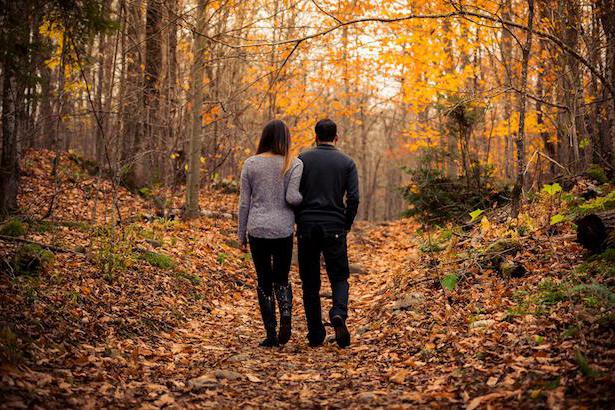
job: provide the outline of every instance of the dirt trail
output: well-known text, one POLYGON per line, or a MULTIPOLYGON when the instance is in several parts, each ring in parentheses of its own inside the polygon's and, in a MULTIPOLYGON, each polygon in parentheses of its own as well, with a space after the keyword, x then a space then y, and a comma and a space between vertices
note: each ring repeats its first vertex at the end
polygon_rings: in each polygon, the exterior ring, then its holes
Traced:
MULTIPOLYGON (((187 328, 178 330, 173 340, 186 353, 179 353, 173 361, 182 363, 174 371, 185 375, 186 384, 191 390, 175 399, 176 404, 203 407, 231 407, 246 406, 278 408, 283 407, 333 407, 368 406, 401 403, 401 397, 407 390, 387 380, 386 372, 389 365, 386 360, 384 340, 370 337, 369 327, 372 322, 373 299, 383 284, 383 272, 375 267, 362 273, 351 275, 351 299, 348 324, 354 341, 349 349, 341 349, 334 343, 332 328, 327 327, 328 339, 324 346, 310 349, 305 338, 306 332, 298 273, 294 265, 291 275, 294 292, 293 321, 293 336, 287 345, 279 348, 265 349, 257 346, 264 335, 253 286, 245 288, 231 300, 219 303, 208 320, 192 320, 187 328), (200 363, 193 363, 189 358, 192 351, 210 352, 200 363)), ((380 260, 382 256, 356 242, 350 247, 355 258, 380 260)), ((323 286, 321 290, 324 318, 330 305, 330 289, 323 274, 323 286)))

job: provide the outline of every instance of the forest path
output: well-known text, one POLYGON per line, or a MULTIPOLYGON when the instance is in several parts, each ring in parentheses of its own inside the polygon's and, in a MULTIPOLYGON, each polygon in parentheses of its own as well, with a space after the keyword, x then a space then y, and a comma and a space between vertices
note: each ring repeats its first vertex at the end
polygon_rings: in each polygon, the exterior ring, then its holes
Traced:
MULTIPOLYGON (((264 334, 254 288, 250 286, 222 302, 214 309, 210 320, 195 320, 188 323, 188 327, 177 331, 176 350, 208 352, 203 361, 197 364, 189 361, 176 371, 184 373, 190 393, 175 399, 178 404, 211 407, 261 406, 266 407, 337 407, 382 405, 393 402, 400 403, 403 393, 409 390, 389 381, 387 375, 391 348, 378 336, 384 324, 378 317, 373 317, 374 302, 386 279, 385 270, 395 268, 382 263, 386 258, 384 249, 370 247, 355 237, 350 244, 351 262, 360 260, 366 271, 351 274, 350 283, 351 290, 348 325, 352 335, 352 345, 346 349, 340 349, 334 341, 332 328, 327 325, 327 340, 323 346, 314 349, 307 345, 301 286, 295 265, 290 274, 294 292, 293 315, 293 334, 289 343, 279 348, 266 349, 258 346, 264 334)), ((321 291, 323 318, 327 320, 330 303, 330 288, 323 269, 323 281, 321 291)))

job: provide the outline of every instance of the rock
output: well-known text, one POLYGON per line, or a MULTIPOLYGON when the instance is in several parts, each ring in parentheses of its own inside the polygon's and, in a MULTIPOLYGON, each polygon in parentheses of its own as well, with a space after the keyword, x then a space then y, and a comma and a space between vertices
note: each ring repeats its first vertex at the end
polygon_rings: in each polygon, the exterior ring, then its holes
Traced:
POLYGON ((357 397, 359 401, 364 402, 368 402, 373 401, 376 397, 376 395, 372 392, 360 392, 357 397))
POLYGON ((78 253, 84 254, 88 251, 87 250, 84 246, 80 245, 78 246, 76 246, 73 250, 78 253))
POLYGON ((243 375, 237 372, 229 370, 217 369, 219 370, 215 370, 214 374, 216 378, 220 379, 235 380, 242 379, 243 375))
POLYGON ((54 254, 50 251, 38 245, 28 243, 19 247, 13 257, 12 266, 15 274, 33 275, 36 276, 40 273, 45 271, 50 267, 54 260, 54 254))
POLYGON ((246 354, 238 354, 231 356, 228 360, 228 362, 243 362, 250 359, 250 356, 246 354))
POLYGON ((366 333, 370 330, 368 326, 360 326, 355 332, 356 336, 361 336, 366 333))
POLYGON ((520 278, 524 276, 527 272, 526 268, 521 264, 513 262, 515 261, 504 260, 498 265, 498 270, 503 277, 508 278, 520 278))
POLYGON ((215 385, 218 383, 217 377, 212 373, 208 373, 201 376, 195 378, 188 381, 188 386, 194 390, 198 390, 215 385))
POLYGON ((240 249, 241 247, 241 243, 240 245, 239 241, 232 239, 228 239, 224 241, 226 245, 233 248, 240 249))
POLYGON ((201 216, 218 219, 233 219, 233 215, 230 213, 217 211, 207 210, 202 210, 201 212, 201 216))
POLYGON ((402 310, 410 308, 417 307, 424 299, 423 295, 419 293, 411 293, 405 295, 401 298, 394 302, 392 306, 393 310, 402 310))
POLYGON ((332 298, 332 293, 331 291, 327 291, 325 290, 320 292, 319 296, 325 298, 332 298))
POLYGON ((175 402, 174 397, 169 394, 164 394, 158 398, 154 403, 155 406, 162 407, 174 404, 175 402))
POLYGON ((368 272, 361 266, 357 264, 351 264, 353 263, 349 264, 349 270, 352 275, 352 273, 361 274, 367 274, 368 272))
POLYGON ((152 239, 145 239, 145 241, 151 245, 151 246, 155 248, 159 248, 162 247, 162 243, 159 241, 152 239))
POLYGON ((469 325, 469 329, 471 330, 484 328, 492 326, 495 322, 495 320, 489 319, 485 319, 483 320, 478 320, 473 322, 469 325))
POLYGON ((518 240, 505 238, 504 239, 500 239, 489 245, 485 251, 485 253, 491 256, 500 256, 506 254, 514 254, 520 251, 523 248, 518 240))

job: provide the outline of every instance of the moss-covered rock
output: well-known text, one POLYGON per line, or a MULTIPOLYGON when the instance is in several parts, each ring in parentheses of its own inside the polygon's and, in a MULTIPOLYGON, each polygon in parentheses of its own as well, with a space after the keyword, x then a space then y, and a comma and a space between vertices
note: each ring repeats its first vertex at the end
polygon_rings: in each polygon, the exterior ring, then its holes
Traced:
POLYGON ((141 254, 141 258, 149 264, 163 269, 169 269, 174 268, 175 264, 172 258, 166 255, 150 251, 146 251, 141 254))
POLYGON ((505 238, 498 240, 487 247, 484 254, 491 255, 497 255, 512 254, 516 253, 522 249, 521 245, 519 241, 515 239, 505 238))
POLYGON ((526 268, 521 264, 513 262, 515 261, 506 260, 502 260, 498 266, 498 270, 501 275, 505 278, 519 278, 524 276, 527 272, 526 268))
POLYGON ((27 231, 27 227, 20 219, 13 218, 0 225, 0 235, 15 237, 19 237, 25 235, 27 231))

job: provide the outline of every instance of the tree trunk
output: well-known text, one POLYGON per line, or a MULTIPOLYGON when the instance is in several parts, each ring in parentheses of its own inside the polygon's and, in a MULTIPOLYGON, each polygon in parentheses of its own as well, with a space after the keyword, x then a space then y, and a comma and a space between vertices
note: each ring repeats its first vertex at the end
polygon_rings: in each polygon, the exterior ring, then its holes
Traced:
POLYGON ((122 169, 121 174, 121 183, 132 190, 138 186, 138 181, 135 177, 135 160, 139 162, 141 154, 140 150, 142 137, 141 117, 143 104, 140 100, 142 80, 140 43, 142 39, 138 29, 142 26, 142 18, 139 5, 134 2, 129 2, 124 4, 126 17, 124 26, 122 55, 125 62, 124 75, 120 86, 121 92, 122 105, 120 110, 122 114, 122 123, 120 165, 122 169))
MULTIPOLYGON (((545 91, 545 82, 546 70, 545 63, 542 59, 539 63, 537 80, 536 85, 536 93, 539 98, 535 105, 537 121, 538 126, 545 126, 543 107, 543 104, 540 100, 545 100, 546 96, 545 91)), ((540 135, 542 140, 544 149, 546 153, 551 159, 555 159, 556 153, 555 148, 555 144, 551 141, 549 133, 545 131, 541 131, 540 135)), ((548 164, 549 168, 548 177, 553 178, 556 172, 555 164, 549 160, 548 164)), ((538 45, 544 46, 542 40, 538 45)))
MULTIPOLYGON (((512 104, 511 99, 511 92, 507 92, 504 98, 504 110, 503 108, 504 121, 507 125, 508 130, 504 138, 504 175, 507 180, 513 177, 513 151, 511 123, 512 104)), ((512 87, 512 73, 513 61, 512 36, 508 29, 503 28, 502 32, 501 51, 501 59, 505 69, 504 82, 506 87, 512 87)), ((503 12, 502 17, 506 20, 510 19, 512 11, 511 0, 505 0, 503 7, 503 12)))
POLYGON ((192 218, 196 217, 200 214, 199 203, 200 179, 200 161, 202 142, 202 129, 203 81, 204 74, 203 53, 206 44, 204 34, 206 21, 205 16, 205 5, 199 1, 197 8, 197 33, 194 33, 193 59, 191 73, 191 89, 192 121, 189 146, 188 168, 186 194, 185 218, 192 218))
MULTIPOLYGON (((107 114, 103 112, 103 94, 105 90, 104 86, 105 68, 105 60, 107 52, 107 44, 108 40, 105 33, 101 33, 99 36, 98 53, 96 95, 95 93, 96 103, 96 107, 98 118, 102 119, 107 114)), ((95 147, 94 151, 95 157, 100 164, 103 160, 104 142, 104 128, 96 127, 95 140, 95 147)), ((106 5, 108 9, 108 1, 106 5)))
POLYGON ((162 0, 149 0, 147 4, 146 15, 145 35, 146 43, 144 73, 143 102, 144 106, 143 138, 140 149, 143 155, 135 164, 135 174, 138 185, 147 185, 154 178, 158 179, 161 177, 160 170, 161 159, 159 153, 162 149, 163 145, 161 138, 159 112, 160 100, 159 79, 161 70, 162 58, 161 23, 162 0))
POLYGON ((17 108, 17 103, 15 100, 15 88, 17 79, 13 69, 14 63, 9 56, 9 51, 5 51, 3 62, 2 113, 1 112, 2 124, 2 154, 0 160, 0 216, 4 216, 8 214, 16 211, 18 207, 17 200, 19 177, 19 166, 17 144, 17 120, 16 116, 17 108))
POLYGON ((522 50, 522 59, 521 88, 518 100, 519 126, 516 139, 517 159, 517 176, 512 195, 512 215, 514 219, 518 216, 520 208, 521 194, 523 189, 525 164, 525 123, 526 105, 528 81, 528 66, 532 44, 534 16, 534 0, 528 0, 528 30, 525 44, 522 50))
MULTIPOLYGON (((615 2, 612 0, 598 0, 599 14, 602 25, 605 35, 605 55, 606 59, 605 63, 606 71, 605 76, 613 88, 615 88, 615 2)), ((607 139, 610 138, 610 145, 607 149, 610 153, 611 166, 615 169, 615 96, 609 93, 609 90, 604 90, 604 97, 608 101, 606 109, 606 132, 608 135, 607 139)))
POLYGON ((167 106, 166 131, 166 138, 165 145, 167 149, 164 154, 165 154, 164 160, 167 165, 165 168, 165 175, 167 175, 167 185, 171 184, 176 185, 175 172, 172 172, 171 164, 168 161, 168 155, 182 149, 177 146, 176 136, 177 134, 175 129, 177 125, 176 121, 178 101, 177 100, 177 26, 177 0, 167 0, 167 5, 169 24, 169 30, 167 38, 168 45, 167 50, 167 85, 166 90, 167 94, 165 99, 167 106))

